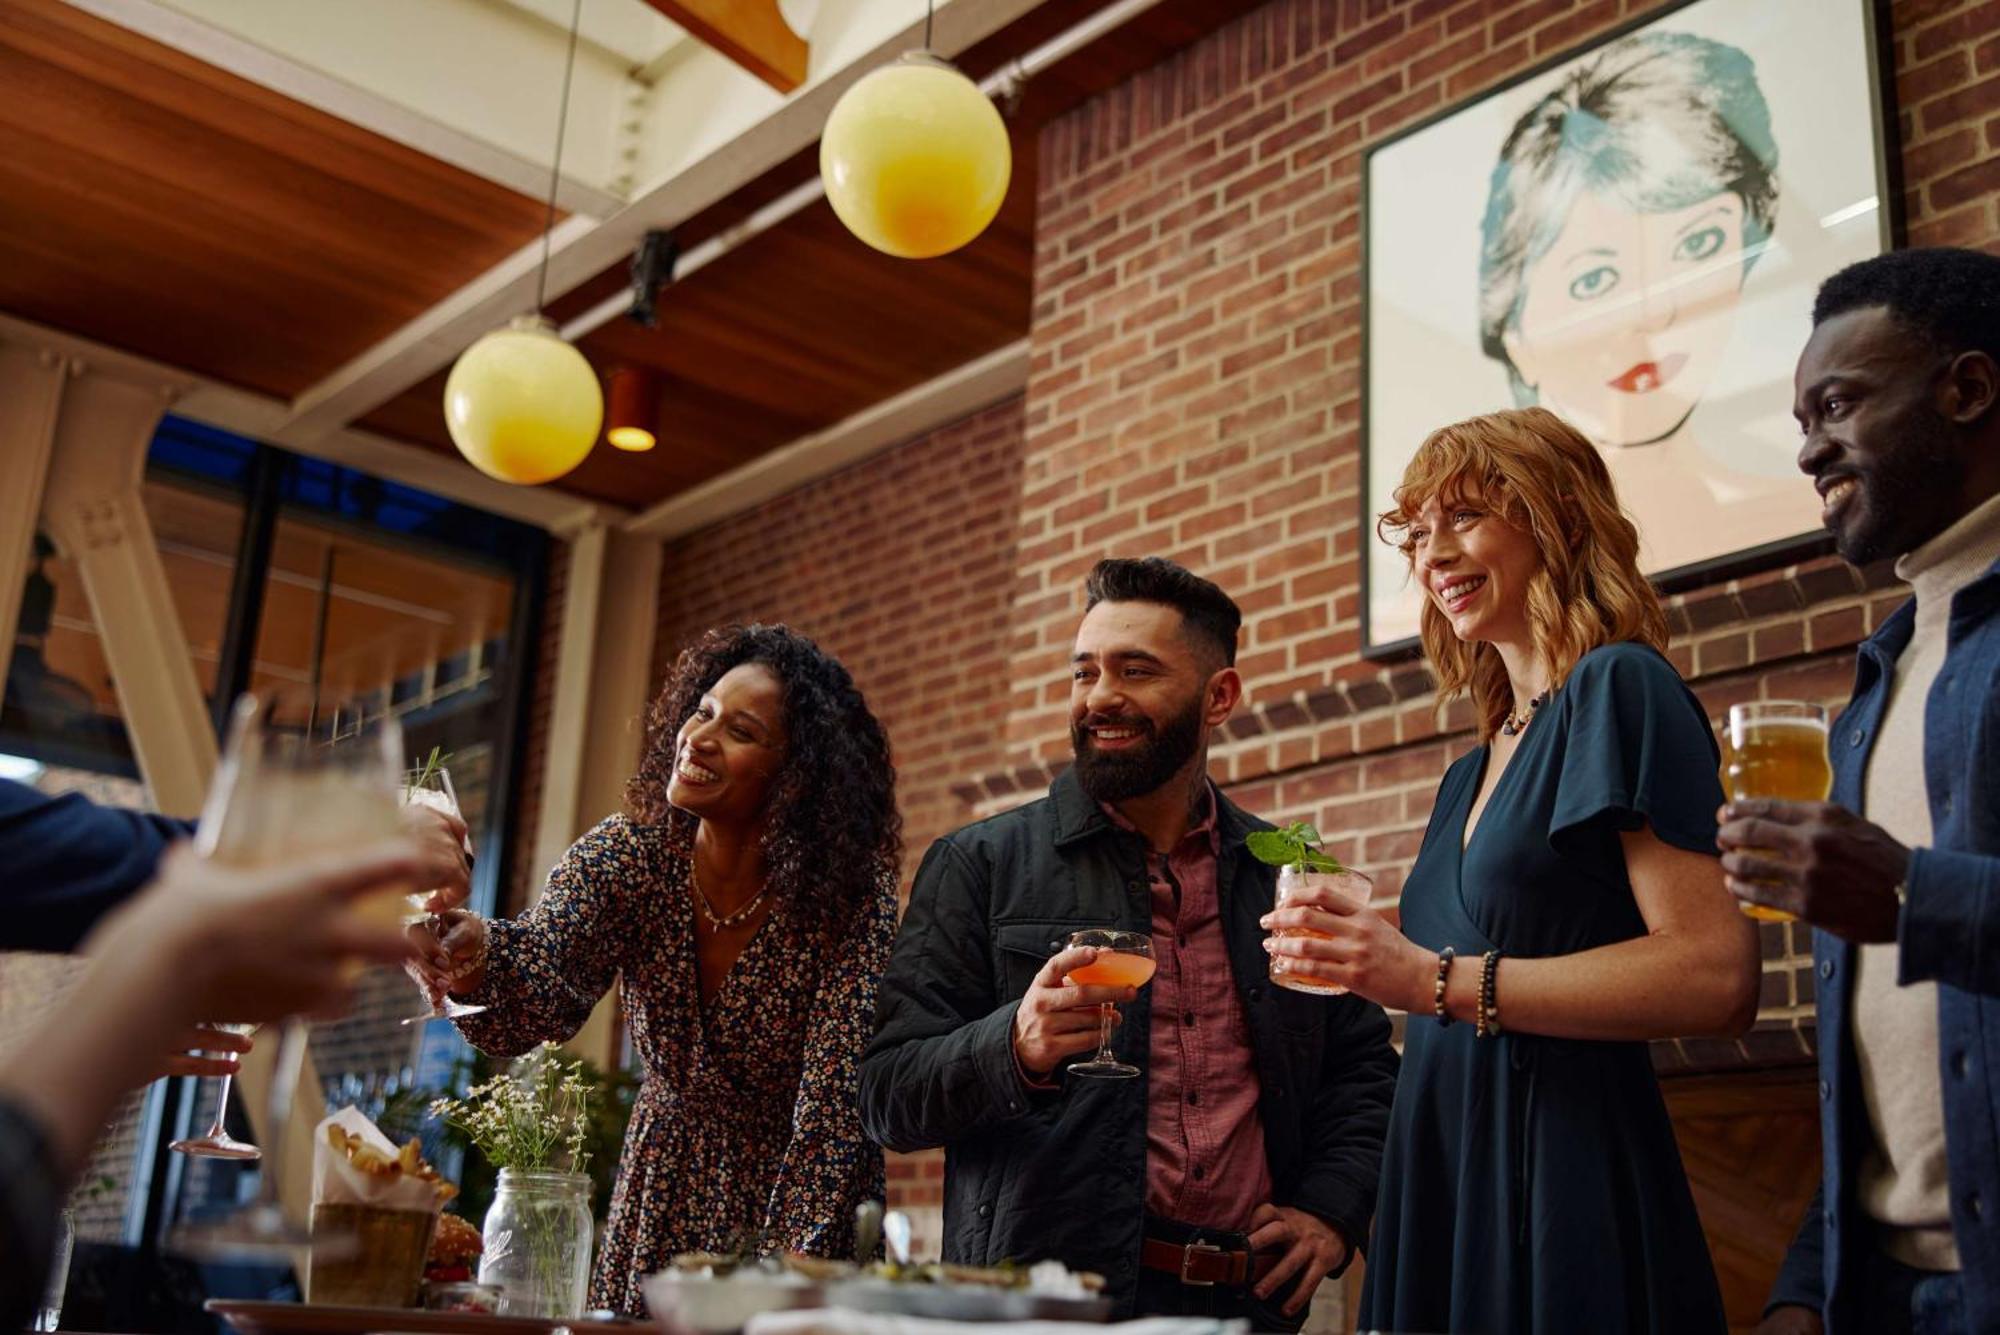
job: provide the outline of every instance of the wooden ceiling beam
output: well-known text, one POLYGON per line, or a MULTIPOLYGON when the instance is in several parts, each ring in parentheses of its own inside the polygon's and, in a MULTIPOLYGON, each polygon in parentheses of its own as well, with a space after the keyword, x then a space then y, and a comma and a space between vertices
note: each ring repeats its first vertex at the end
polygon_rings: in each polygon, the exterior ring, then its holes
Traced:
POLYGON ((781 14, 778 0, 645 0, 655 10, 781 93, 790 93, 803 84, 808 72, 808 42, 792 30, 781 14))

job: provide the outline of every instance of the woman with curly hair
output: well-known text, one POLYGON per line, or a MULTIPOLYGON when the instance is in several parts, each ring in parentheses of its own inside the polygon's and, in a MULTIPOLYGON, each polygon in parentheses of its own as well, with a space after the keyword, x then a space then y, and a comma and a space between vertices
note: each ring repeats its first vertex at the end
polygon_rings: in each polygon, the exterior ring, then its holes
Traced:
POLYGON ((1715 742, 1704 710, 1663 655, 1668 626, 1660 600, 1637 566, 1637 531, 1621 510, 1601 453, 1550 411, 1532 408, 1491 414, 1434 431, 1411 460, 1380 530, 1399 542, 1425 595, 1421 636, 1444 701, 1468 696, 1480 742, 1446 771, 1395 920, 1329 890, 1310 889, 1263 921, 1324 934, 1267 942, 1307 974, 1408 1014, 1404 1060, 1390 1117, 1360 1318, 1362 1330, 1522 1332, 1585 1330, 1677 1335, 1725 1329, 1723 1302, 1648 1052, 1651 1038, 1741 1034, 1755 1017, 1759 968, 1756 932, 1725 889, 1715 845, 1720 790, 1715 742))
POLYGON ((854 1205, 884 1193, 882 1152, 864 1137, 857 1113, 857 1063, 871 1027, 877 986, 895 934, 900 831, 887 738, 843 666, 804 636, 779 625, 714 630, 680 656, 650 713, 648 748, 627 790, 627 813, 607 818, 569 849, 536 904, 515 921, 455 913, 432 956, 433 984, 487 1010, 457 1023, 481 1051, 506 1057, 575 1034, 617 975, 644 1070, 592 1284, 592 1304, 642 1316, 641 1280, 682 1252, 731 1250, 748 1234, 765 1248, 831 1256, 851 1253, 854 1205))

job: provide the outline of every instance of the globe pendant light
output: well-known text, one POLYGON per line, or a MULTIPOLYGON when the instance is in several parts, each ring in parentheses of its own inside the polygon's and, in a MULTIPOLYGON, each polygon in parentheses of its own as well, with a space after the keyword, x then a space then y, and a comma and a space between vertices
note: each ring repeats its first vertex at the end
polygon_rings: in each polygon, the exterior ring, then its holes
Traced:
POLYGON ((820 159, 823 188, 837 216, 854 235, 877 250, 902 258, 927 258, 951 252, 973 240, 990 224, 1005 197, 1011 173, 1011 148, 1000 112, 972 80, 930 52, 928 17, 925 50, 914 51, 858 80, 836 103, 823 130, 820 159))
POLYGON ((444 403, 445 422, 454 444, 475 467, 499 480, 522 485, 542 484, 568 473, 588 455, 596 439, 603 417, 603 395, 595 372, 580 352, 559 337, 552 323, 543 317, 549 253, 581 3, 575 0, 559 117, 534 315, 518 317, 505 328, 483 336, 461 355, 447 379, 444 403))

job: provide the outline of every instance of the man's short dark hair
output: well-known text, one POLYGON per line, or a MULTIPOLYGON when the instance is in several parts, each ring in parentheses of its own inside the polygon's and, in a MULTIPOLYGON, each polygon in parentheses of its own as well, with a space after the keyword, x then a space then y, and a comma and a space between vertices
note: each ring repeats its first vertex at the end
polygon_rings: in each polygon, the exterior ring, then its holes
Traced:
POLYGON ((1217 653, 1224 664, 1234 665, 1242 617, 1237 604, 1217 585, 1162 557, 1148 557, 1139 559, 1111 558, 1099 561, 1086 578, 1086 612, 1103 602, 1144 602, 1170 606, 1182 614, 1184 627, 1199 648, 1217 653))
POLYGON ((1883 307, 1900 323, 1933 344, 1941 354, 1981 351, 2000 362, 2000 258, 1977 250, 1949 247, 1933 247, 1893 251, 1851 265, 1825 280, 1818 292, 1811 315, 1815 328, 1827 320, 1860 308, 1883 307))

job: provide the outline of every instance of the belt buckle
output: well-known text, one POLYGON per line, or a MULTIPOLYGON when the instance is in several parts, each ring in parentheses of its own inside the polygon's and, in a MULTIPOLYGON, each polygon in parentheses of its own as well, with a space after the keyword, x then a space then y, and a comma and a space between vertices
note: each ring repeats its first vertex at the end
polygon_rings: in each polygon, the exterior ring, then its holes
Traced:
POLYGON ((1215 1281, 1192 1278, 1189 1272, 1195 1253, 1204 1253, 1221 1254, 1224 1249, 1217 1245, 1196 1241, 1191 1241, 1183 1245, 1183 1253, 1179 1278, 1182 1285, 1204 1287, 1215 1287, 1215 1281))

